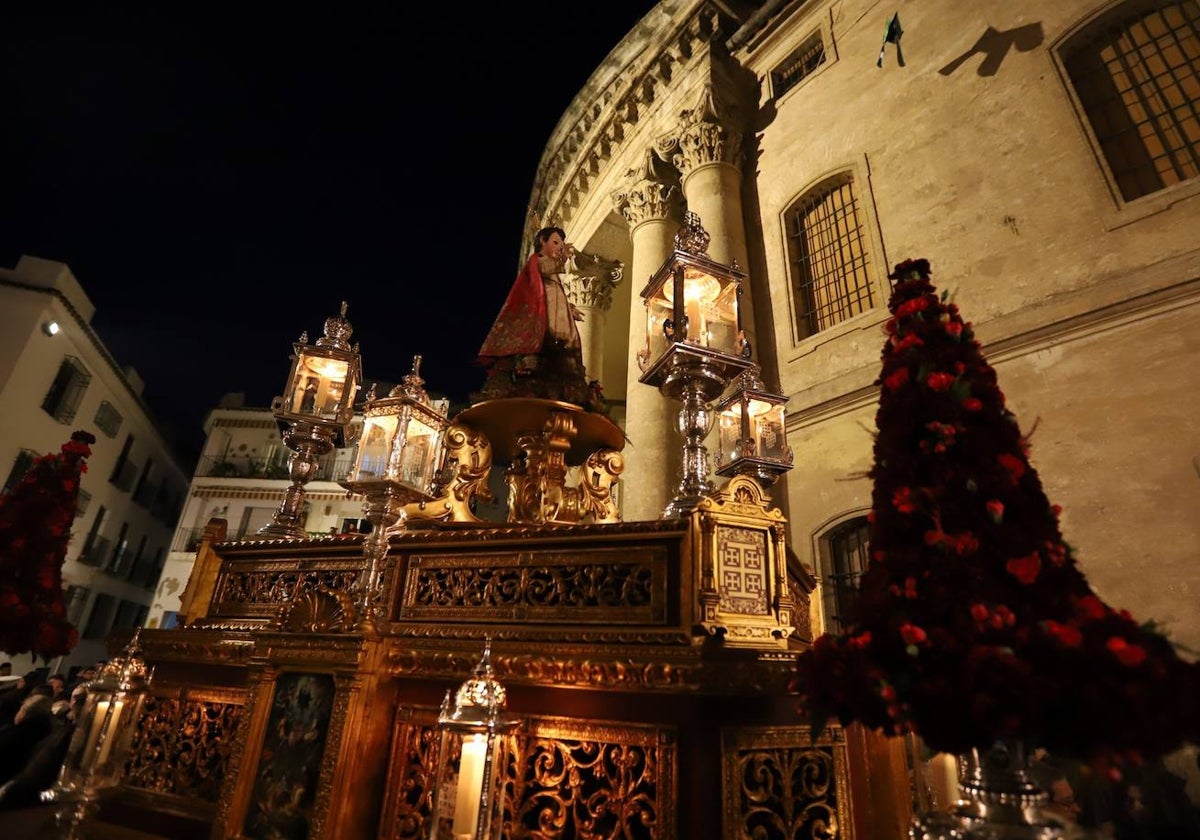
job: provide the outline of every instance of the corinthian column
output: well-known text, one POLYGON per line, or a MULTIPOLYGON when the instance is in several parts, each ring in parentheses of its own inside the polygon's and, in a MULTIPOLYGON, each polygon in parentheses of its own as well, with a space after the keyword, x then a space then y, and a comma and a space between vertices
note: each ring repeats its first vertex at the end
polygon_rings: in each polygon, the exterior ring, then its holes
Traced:
POLYGON ((613 290, 623 277, 624 267, 621 262, 585 252, 576 254, 561 278, 568 298, 584 315, 584 319, 577 324, 580 334, 583 360, 588 379, 598 379, 603 383, 603 362, 604 354, 603 335, 608 313, 612 306, 613 290))
POLYGON ((630 308, 629 359, 627 384, 626 430, 630 443, 623 452, 626 464, 622 490, 622 517, 627 521, 658 519, 666 506, 677 478, 681 461, 681 445, 673 431, 674 409, 656 388, 639 383, 640 369, 634 357, 637 351, 647 346, 645 305, 640 293, 651 276, 673 252, 674 235, 679 226, 676 174, 649 149, 641 165, 627 172, 625 187, 612 196, 617 209, 629 223, 633 248, 630 275, 633 283, 630 308))

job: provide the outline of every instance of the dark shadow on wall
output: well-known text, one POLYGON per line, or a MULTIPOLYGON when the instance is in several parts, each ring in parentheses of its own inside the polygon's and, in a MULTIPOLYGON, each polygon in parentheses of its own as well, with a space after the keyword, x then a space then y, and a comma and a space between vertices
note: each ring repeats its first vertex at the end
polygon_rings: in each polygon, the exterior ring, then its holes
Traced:
POLYGON ((995 75, 1008 52, 1014 47, 1021 52, 1027 52, 1041 45, 1044 39, 1044 33, 1040 22, 1035 22, 1012 29, 1001 31, 989 26, 972 47, 943 67, 938 71, 941 75, 948 76, 952 74, 964 63, 973 56, 980 54, 986 56, 977 71, 979 76, 988 77, 995 75))

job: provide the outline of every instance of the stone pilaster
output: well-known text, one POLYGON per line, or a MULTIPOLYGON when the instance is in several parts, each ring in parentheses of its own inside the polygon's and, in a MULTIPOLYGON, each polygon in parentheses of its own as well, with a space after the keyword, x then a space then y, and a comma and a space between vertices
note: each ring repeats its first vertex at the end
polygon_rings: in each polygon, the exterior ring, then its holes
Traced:
POLYGON ((674 235, 679 225, 678 190, 675 172, 649 149, 641 164, 627 173, 625 187, 612 195, 616 208, 630 224, 632 241, 630 325, 626 418, 626 432, 630 442, 624 451, 626 467, 622 484, 622 516, 627 521, 659 519, 677 481, 683 443, 673 431, 674 406, 654 388, 639 382, 640 370, 633 355, 646 345, 646 311, 641 292, 648 280, 672 253, 674 235))

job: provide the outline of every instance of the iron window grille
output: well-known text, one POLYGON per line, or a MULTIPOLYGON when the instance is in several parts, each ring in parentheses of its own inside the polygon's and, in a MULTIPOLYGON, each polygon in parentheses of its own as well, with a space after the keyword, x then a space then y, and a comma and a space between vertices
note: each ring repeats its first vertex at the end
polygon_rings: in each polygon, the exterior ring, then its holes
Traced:
POLYGON ((826 62, 826 53, 821 33, 818 31, 805 40, 787 59, 771 72, 772 89, 776 98, 780 97, 798 84, 826 62))
POLYGON ((826 539, 829 552, 829 567, 823 594, 827 629, 833 632, 845 626, 848 609, 857 593, 859 583, 868 561, 868 550, 871 527, 865 516, 846 522, 830 532, 826 539))
POLYGON ((123 417, 111 403, 105 400, 101 402, 94 419, 95 424, 108 438, 115 438, 123 421, 123 417))
POLYGON ((42 408, 60 423, 69 423, 74 420, 80 402, 90 382, 91 375, 77 358, 70 356, 65 356, 58 371, 42 403, 42 408))
POLYGON ((1064 66, 1123 199, 1130 201, 1200 175, 1200 4, 1192 2, 1164 4, 1126 3, 1077 35, 1063 51, 1064 66))
POLYGON ((8 493, 16 487, 30 468, 37 457, 38 453, 30 449, 21 449, 18 453, 8 476, 0 492, 8 493))
POLYGON ((789 234, 791 242, 797 319, 804 335, 812 335, 874 307, 873 289, 868 270, 869 260, 866 238, 854 188, 854 178, 847 173, 827 180, 806 194, 789 213, 789 234))

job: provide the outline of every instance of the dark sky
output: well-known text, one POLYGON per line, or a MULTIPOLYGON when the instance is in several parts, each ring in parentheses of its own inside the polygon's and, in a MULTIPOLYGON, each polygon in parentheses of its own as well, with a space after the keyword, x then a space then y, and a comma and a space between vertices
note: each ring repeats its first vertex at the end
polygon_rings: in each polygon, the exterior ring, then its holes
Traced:
POLYGON ((588 3, 382 4, 159 4, 127 13, 96 3, 90 11, 46 12, 39 3, 10 3, 0 14, 0 266, 13 267, 22 253, 68 262, 97 309, 93 324, 119 363, 134 366, 145 381, 145 399, 188 457, 198 449, 204 415, 226 392, 244 391, 249 405, 266 406, 285 384, 292 342, 306 329, 313 340, 344 298, 363 354, 365 378, 397 380, 420 352, 428 388, 462 399, 483 381, 472 360, 516 274, 527 203, 538 159, 558 119, 589 75, 653 4, 653 0, 588 3))

